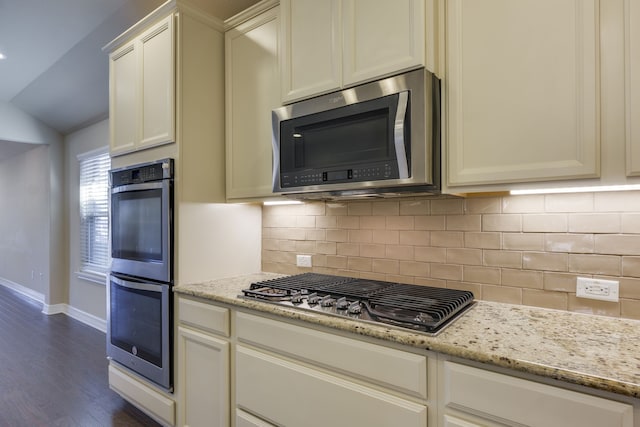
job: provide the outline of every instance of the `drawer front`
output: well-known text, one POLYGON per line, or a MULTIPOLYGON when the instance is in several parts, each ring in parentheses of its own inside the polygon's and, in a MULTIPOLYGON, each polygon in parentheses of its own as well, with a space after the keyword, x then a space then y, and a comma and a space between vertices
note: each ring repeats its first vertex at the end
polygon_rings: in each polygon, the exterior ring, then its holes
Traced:
POLYGON ((110 364, 108 370, 108 376, 110 388, 154 418, 169 425, 175 425, 175 402, 171 399, 160 393, 133 377, 125 373, 120 369, 110 364))
POLYGON ((444 365, 444 402, 447 407, 456 409, 509 424, 516 423, 533 427, 537 426, 544 427, 559 425, 566 427, 633 427, 633 409, 630 405, 530 381, 446 361, 444 365))
POLYGON ((210 304, 180 297, 178 301, 179 322, 183 324, 201 329, 206 331, 224 336, 229 338, 229 309, 218 307, 210 304))
POLYGON ((386 393, 356 384, 298 364, 280 359, 239 345, 236 354, 236 403, 239 408, 277 425, 290 426, 324 427, 333 425, 379 427, 397 426, 410 427, 425 427, 427 422, 427 406, 417 404, 386 393))
POLYGON ((421 398, 427 398, 427 357, 335 335, 243 313, 237 313, 236 323, 239 340, 296 358, 313 363, 370 381, 421 398))
POLYGON ((252 415, 245 412, 237 408, 236 413, 235 423, 236 421, 236 427, 275 427, 275 426, 257 418, 252 415))

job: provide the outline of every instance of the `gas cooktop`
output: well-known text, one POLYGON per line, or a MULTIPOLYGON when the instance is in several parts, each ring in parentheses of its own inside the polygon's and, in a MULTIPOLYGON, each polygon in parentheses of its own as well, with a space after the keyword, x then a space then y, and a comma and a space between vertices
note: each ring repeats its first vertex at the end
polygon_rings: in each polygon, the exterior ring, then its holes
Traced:
POLYGON ((244 289, 242 297, 248 299, 255 299, 290 307, 375 323, 380 323, 435 335, 475 303, 473 293, 459 290, 346 277, 314 273, 306 273, 297 275, 253 283, 248 289, 244 289))

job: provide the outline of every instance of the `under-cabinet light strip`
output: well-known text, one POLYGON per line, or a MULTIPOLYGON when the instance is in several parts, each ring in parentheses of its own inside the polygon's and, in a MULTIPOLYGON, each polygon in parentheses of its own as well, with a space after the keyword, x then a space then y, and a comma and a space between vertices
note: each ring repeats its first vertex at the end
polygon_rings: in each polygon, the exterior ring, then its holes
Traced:
POLYGON ((292 205, 301 204, 304 202, 293 200, 283 200, 281 201, 264 201, 263 204, 265 206, 288 205, 292 205))
POLYGON ((640 190, 640 183, 635 185, 621 185, 599 186, 577 187, 548 188, 538 189, 533 189, 511 190, 510 195, 522 195, 545 194, 573 193, 592 192, 602 192, 621 191, 640 190))

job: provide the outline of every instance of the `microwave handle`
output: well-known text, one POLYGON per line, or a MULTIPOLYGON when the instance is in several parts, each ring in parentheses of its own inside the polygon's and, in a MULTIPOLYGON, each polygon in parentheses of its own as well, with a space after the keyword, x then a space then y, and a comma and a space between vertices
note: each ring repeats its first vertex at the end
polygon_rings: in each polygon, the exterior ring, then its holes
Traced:
POLYGON ((409 178, 409 174, 405 141, 405 119, 408 103, 408 91, 398 92, 398 103, 395 120, 394 129, 394 142, 397 160, 398 164, 399 178, 409 178))

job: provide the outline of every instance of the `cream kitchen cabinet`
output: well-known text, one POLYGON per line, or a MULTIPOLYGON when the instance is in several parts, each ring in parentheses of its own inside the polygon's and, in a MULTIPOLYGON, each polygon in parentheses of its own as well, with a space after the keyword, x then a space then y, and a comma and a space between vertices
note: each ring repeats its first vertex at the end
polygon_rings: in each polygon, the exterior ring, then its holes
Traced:
POLYGON ((631 405, 506 375, 444 360, 440 364, 440 375, 442 382, 439 395, 442 415, 442 425, 446 427, 505 426, 576 427, 633 427, 633 406, 631 405))
POLYGON ((445 58, 445 132, 447 187, 454 192, 464 186, 598 177, 600 171, 599 12, 600 2, 596 0, 523 0, 516 2, 509 0, 451 0, 438 3, 444 8, 446 28, 444 40, 445 58))
POLYGON ((282 101, 288 102, 317 95, 421 66, 425 66, 425 0, 400 0, 391 2, 383 0, 329 0, 325 1, 303 0, 281 0, 283 45, 282 66, 282 101))
POLYGON ((246 313, 236 313, 237 343, 235 353, 236 406, 239 410, 276 425, 305 426, 349 425, 427 427, 427 357, 344 337, 246 313))
POLYGON ((111 128, 110 151, 112 156, 175 141, 175 92, 174 15, 172 14, 149 28, 131 41, 110 54, 110 124, 111 128))
POLYGON ((220 426, 230 425, 230 376, 229 310, 185 297, 178 297, 177 310, 179 318, 177 330, 177 373, 179 398, 178 411, 178 425, 194 427, 215 425, 220 426))
POLYGON ((280 106, 279 73, 279 7, 275 6, 254 17, 239 24, 225 33, 226 80, 226 195, 228 200, 240 200, 272 196, 272 171, 271 110, 280 106))
POLYGON ((628 176, 640 176, 640 121, 636 119, 640 114, 640 5, 637 1, 629 0, 624 0, 625 30, 625 39, 626 88, 625 92, 626 98, 626 140, 627 148, 626 152, 627 158, 626 170, 628 176))

